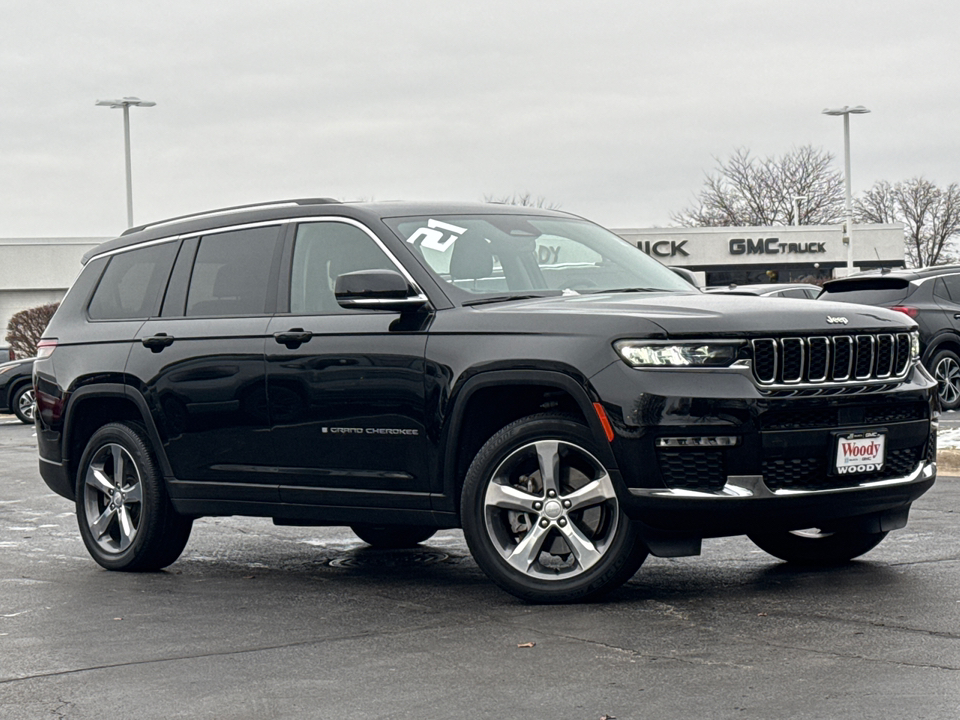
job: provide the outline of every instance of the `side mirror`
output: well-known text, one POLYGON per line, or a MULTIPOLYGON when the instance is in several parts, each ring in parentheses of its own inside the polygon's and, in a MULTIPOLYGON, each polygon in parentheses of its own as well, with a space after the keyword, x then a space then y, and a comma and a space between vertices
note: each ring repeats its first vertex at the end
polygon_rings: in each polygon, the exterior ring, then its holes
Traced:
POLYGON ((427 298, 417 292, 399 272, 392 270, 363 270, 339 275, 336 280, 334 292, 338 304, 342 307, 352 309, 368 309, 401 312, 418 310, 427 304, 427 298))

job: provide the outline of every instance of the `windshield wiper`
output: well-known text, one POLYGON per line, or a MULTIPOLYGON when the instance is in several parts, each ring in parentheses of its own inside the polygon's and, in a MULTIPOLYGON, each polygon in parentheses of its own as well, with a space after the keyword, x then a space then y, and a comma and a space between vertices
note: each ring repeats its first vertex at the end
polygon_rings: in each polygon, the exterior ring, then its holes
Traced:
POLYGON ((517 300, 533 299, 546 297, 549 295, 539 294, 522 294, 504 295, 481 298, 465 301, 461 304, 464 306, 471 306, 517 300))
POLYGON ((638 287, 632 288, 622 288, 602 290, 592 291, 588 294, 603 294, 626 293, 634 293, 632 292, 643 293, 676 292, 678 291, 674 290, 658 288, 638 287))

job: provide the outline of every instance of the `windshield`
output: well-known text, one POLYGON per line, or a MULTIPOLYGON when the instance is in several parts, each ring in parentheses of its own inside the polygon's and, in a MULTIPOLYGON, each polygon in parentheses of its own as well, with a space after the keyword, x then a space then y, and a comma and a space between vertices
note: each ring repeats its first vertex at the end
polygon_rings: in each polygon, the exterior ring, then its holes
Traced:
POLYGON ((584 294, 610 292, 690 292, 696 290, 679 276, 629 243, 599 226, 579 219, 505 214, 411 217, 384 219, 391 228, 439 279, 446 283, 453 296, 462 302, 482 300, 484 296, 536 296, 556 294, 584 294))

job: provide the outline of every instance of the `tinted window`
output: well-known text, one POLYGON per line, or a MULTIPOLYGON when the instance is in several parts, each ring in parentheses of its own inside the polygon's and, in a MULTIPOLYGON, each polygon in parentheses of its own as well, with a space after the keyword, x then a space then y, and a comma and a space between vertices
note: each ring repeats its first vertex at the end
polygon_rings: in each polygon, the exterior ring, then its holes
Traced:
POLYGON ((302 225, 298 228, 294 248, 291 275, 290 312, 297 314, 351 313, 337 304, 334 294, 334 283, 339 275, 360 270, 379 269, 398 270, 396 266, 372 238, 359 228, 345 223, 335 222, 323 222, 302 225))
POLYGON ((912 293, 914 289, 905 278, 894 278, 875 277, 860 279, 844 279, 825 283, 823 291, 817 299, 859 303, 870 305, 886 305, 898 303, 912 293))
POLYGON ((119 253, 111 257, 91 300, 88 310, 89 318, 102 320, 147 318, 157 313, 160 298, 171 268, 177 248, 177 242, 170 242, 119 253))
POLYGON ((950 299, 955 303, 960 303, 960 275, 946 275, 941 278, 949 294, 950 299))
POLYGON ((279 229, 274 226, 221 233, 203 237, 198 248, 187 295, 186 316, 234 316, 263 314, 266 310, 268 288, 279 229))

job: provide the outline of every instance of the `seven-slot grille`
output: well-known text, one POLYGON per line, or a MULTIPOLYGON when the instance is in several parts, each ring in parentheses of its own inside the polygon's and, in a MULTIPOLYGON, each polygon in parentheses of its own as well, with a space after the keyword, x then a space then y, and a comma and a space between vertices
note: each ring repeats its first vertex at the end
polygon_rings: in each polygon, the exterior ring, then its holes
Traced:
POLYGON ((905 376, 909 365, 911 338, 909 333, 861 333, 852 335, 769 338, 756 339, 751 342, 754 357, 753 372, 758 382, 764 385, 781 385, 858 382, 885 379, 896 379, 905 376))

